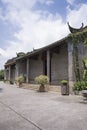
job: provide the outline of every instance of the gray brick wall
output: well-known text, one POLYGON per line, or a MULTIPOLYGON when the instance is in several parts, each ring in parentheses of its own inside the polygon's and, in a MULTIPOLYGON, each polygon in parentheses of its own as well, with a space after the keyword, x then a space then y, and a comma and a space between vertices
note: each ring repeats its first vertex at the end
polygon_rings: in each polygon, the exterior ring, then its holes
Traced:
POLYGON ((40 75, 43 74, 43 61, 41 60, 41 56, 39 56, 37 60, 34 59, 30 59, 30 64, 29 69, 30 67, 29 74, 29 81, 30 83, 34 83, 34 81, 35 77, 40 75))
POLYGON ((67 46, 68 45, 63 45, 65 46, 62 46, 58 54, 57 53, 53 53, 51 61, 51 83, 54 84, 60 84, 60 81, 64 79, 68 79, 68 54, 67 49, 68 51, 67 46))
POLYGON ((78 53, 79 61, 80 73, 82 79, 83 73, 83 69, 84 71, 83 64, 82 60, 85 58, 87 58, 87 49, 86 45, 85 47, 83 43, 79 43, 78 46, 78 53))
POLYGON ((6 80, 9 80, 9 70, 6 70, 6 80))
POLYGON ((16 78, 19 76, 24 76, 25 78, 25 82, 26 80, 26 65, 27 67, 26 62, 26 58, 25 60, 19 61, 17 61, 16 66, 16 78))
POLYGON ((15 81, 14 80, 16 79, 15 74, 16 72, 15 65, 13 66, 11 66, 11 80, 15 81))

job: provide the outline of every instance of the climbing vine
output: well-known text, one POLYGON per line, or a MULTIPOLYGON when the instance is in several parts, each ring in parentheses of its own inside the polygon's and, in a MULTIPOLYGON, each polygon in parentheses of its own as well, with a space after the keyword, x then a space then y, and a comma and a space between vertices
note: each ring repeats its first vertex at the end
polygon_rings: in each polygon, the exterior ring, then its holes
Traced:
POLYGON ((83 60, 84 69, 83 76, 83 80, 86 81, 87 81, 87 59, 85 57, 83 60))
POLYGON ((68 41, 72 43, 73 43, 74 49, 75 53, 74 51, 75 56, 74 60, 75 58, 74 64, 75 62, 75 73, 76 81, 80 81, 81 77, 80 79, 80 72, 79 63, 78 50, 78 43, 83 43, 86 47, 87 45, 87 28, 85 27, 83 31, 75 32, 77 33, 72 33, 68 35, 68 41))
POLYGON ((81 77, 80 79, 80 73, 79 62, 78 51, 78 47, 74 45, 74 50, 75 58, 74 56, 75 62, 74 60, 75 66, 75 71, 76 81, 80 81, 81 77))
POLYGON ((87 28, 86 28, 82 31, 78 32, 69 34, 68 36, 68 40, 75 44, 80 43, 78 42, 83 42, 85 46, 86 44, 87 46, 87 28))

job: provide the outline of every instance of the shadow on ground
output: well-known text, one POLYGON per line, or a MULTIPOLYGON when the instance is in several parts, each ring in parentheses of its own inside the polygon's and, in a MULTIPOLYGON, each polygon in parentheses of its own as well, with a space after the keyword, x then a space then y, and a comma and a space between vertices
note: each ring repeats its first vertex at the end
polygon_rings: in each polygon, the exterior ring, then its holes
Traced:
POLYGON ((87 98, 83 98, 82 96, 60 96, 62 97, 54 98, 53 100, 65 103, 78 103, 87 104, 87 98))
POLYGON ((0 87, 0 94, 3 90, 2 87, 1 89, 0 87))

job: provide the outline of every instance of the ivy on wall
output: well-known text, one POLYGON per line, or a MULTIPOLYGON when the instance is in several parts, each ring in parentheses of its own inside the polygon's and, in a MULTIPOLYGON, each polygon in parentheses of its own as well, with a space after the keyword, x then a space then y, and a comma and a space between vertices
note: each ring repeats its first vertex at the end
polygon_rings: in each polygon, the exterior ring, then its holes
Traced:
POLYGON ((86 28, 82 31, 78 32, 69 34, 68 37, 68 41, 70 41, 74 44, 78 44, 79 42, 83 42, 85 46, 86 44, 87 46, 87 28, 86 28))
POLYGON ((75 73, 76 81, 80 81, 81 79, 80 73, 79 62, 78 49, 78 44, 81 43, 83 43, 86 47, 87 45, 87 27, 86 27, 82 30, 84 31, 75 32, 77 33, 72 33, 68 35, 68 41, 72 43, 74 47, 74 52, 75 56, 74 60, 76 61, 74 61, 75 65, 74 64, 75 68, 75 73))
POLYGON ((83 76, 83 80, 86 81, 87 81, 87 58, 84 58, 83 61, 84 69, 83 76))

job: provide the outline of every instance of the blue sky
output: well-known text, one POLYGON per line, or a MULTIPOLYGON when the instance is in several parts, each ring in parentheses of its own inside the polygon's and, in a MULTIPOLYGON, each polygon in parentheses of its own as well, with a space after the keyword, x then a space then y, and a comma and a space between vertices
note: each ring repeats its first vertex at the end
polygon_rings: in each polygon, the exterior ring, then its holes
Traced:
POLYGON ((52 4, 49 6, 45 4, 44 5, 40 3, 37 3, 35 8, 38 9, 43 10, 47 10, 53 14, 55 15, 55 13, 57 13, 61 14, 62 17, 65 17, 66 13, 66 8, 67 4, 66 0, 54 0, 52 4))
POLYGON ((16 56, 16 52, 20 52, 21 51, 26 52, 34 50, 32 49, 42 47, 58 40, 66 36, 69 32, 67 24, 67 21, 69 21, 72 26, 76 27, 80 27, 82 22, 85 24, 83 25, 87 25, 87 0, 31 0, 0 0, 0 55, 0 69, 3 68, 4 63, 10 58, 16 56))

